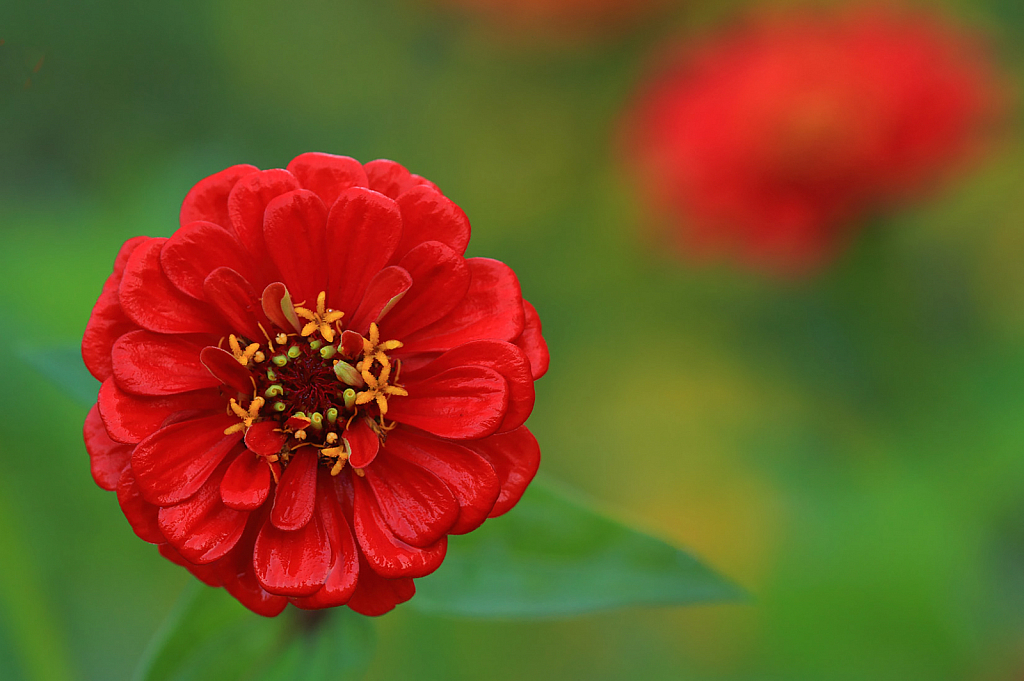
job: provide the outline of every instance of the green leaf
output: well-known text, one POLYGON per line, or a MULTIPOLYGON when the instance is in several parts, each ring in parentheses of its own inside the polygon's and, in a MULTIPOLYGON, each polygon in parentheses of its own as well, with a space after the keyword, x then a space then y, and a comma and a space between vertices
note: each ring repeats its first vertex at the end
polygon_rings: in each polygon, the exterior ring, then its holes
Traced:
POLYGON ((91 404, 95 402, 100 384, 87 370, 82 359, 80 348, 76 345, 38 348, 17 347, 16 353, 25 363, 37 371, 72 398, 84 404, 91 404))
POLYGON ((517 506, 506 516, 491 520, 469 535, 450 537, 449 553, 443 565, 432 575, 417 581, 417 593, 409 606, 424 612, 457 616, 519 618, 552 618, 635 605, 684 605, 735 600, 745 597, 741 590, 684 551, 606 517, 577 502, 545 481, 535 481, 517 506))
POLYGON ((306 612, 291 608, 277 618, 265 618, 250 612, 223 590, 210 588, 196 582, 190 585, 165 624, 153 639, 134 677, 136 681, 219 681, 225 679, 312 681, 341 681, 360 678, 372 658, 375 639, 370 621, 345 608, 316 612, 306 612))

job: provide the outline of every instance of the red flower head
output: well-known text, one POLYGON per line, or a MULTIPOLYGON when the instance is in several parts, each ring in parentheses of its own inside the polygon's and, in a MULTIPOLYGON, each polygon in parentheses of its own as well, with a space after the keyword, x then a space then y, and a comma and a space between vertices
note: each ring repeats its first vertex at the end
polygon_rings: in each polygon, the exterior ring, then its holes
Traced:
POLYGON ((297 156, 285 170, 236 165, 199 182, 183 201, 178 232, 168 239, 135 237, 124 244, 88 323, 82 345, 84 362, 103 386, 84 426, 85 439, 96 484, 115 493, 134 532, 210 586, 223 586, 251 610, 272 617, 290 602, 303 609, 346 605, 366 615, 382 614, 414 595, 413 579, 433 572, 444 559, 448 534, 466 533, 515 505, 540 464, 538 444, 523 424, 534 406, 534 381, 547 370, 548 356, 537 314, 522 296, 513 270, 496 260, 462 257, 471 233, 465 214, 430 182, 387 160, 362 165, 349 158, 314 153, 297 156))
POLYGON ((659 207, 687 224, 682 235, 684 249, 695 253, 718 252, 770 269, 797 272, 821 263, 838 248, 853 219, 878 205, 907 195, 955 168, 974 149, 1000 98, 994 76, 972 41, 932 18, 862 9, 852 14, 779 18, 753 23, 691 51, 673 54, 646 89, 626 125, 627 152, 643 176, 646 189, 659 207))

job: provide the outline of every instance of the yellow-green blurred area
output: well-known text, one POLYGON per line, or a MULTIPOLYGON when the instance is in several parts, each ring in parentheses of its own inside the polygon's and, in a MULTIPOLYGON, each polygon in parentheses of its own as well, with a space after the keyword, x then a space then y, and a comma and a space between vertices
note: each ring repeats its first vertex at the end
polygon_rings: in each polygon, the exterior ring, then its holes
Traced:
MULTIPOLYGON (((541 316, 552 359, 529 424, 543 446, 542 474, 576 487, 613 515, 687 548, 754 594, 749 603, 682 609, 640 608, 543 623, 432 618, 404 606, 377 621, 380 645, 368 679, 675 679, 753 681, 1012 681, 1024 673, 1024 151, 1013 128, 989 157, 930 199, 866 221, 852 248, 818 277, 785 282, 723 266, 692 266, 662 251, 646 237, 644 212, 618 159, 615 128, 651 52, 665 39, 700 35, 739 16, 750 4, 696 0, 658 10, 615 32, 566 41, 503 27, 423 0, 190 0, 179 2, 6 0, 0 8, 0 332, 4 349, 0 452, 0 679, 126 679, 190 577, 134 536, 111 495, 92 483, 80 432, 87 406, 17 359, 26 353, 61 358, 78 340, 120 243, 131 235, 170 235, 184 194, 200 179, 236 162, 279 168, 304 150, 393 159, 437 183, 470 217, 474 230, 469 252, 509 262, 541 316)), ((990 36, 999 66, 1019 88, 1024 86, 1024 6, 1017 0, 929 3, 990 36)))

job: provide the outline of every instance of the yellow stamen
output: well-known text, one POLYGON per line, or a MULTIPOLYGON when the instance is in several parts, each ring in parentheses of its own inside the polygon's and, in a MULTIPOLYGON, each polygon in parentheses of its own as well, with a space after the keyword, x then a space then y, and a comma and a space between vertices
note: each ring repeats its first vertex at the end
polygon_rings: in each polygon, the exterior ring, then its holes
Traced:
POLYGON ((326 307, 326 292, 322 291, 318 294, 315 312, 303 307, 295 307, 296 314, 309 322, 303 327, 300 333, 304 337, 311 335, 318 330, 326 342, 332 343, 335 337, 336 332, 332 325, 343 317, 344 313, 326 307))
POLYGON ((244 432, 250 428, 258 417, 260 409, 264 406, 265 402, 264 398, 257 396, 250 403, 248 410, 242 407, 235 398, 231 398, 229 402, 229 409, 242 421, 225 429, 223 434, 228 435, 241 431, 244 432))
POLYGON ((252 343, 246 346, 243 350, 237 337, 232 333, 228 339, 230 350, 237 361, 244 366, 247 366, 257 353, 259 349, 259 343, 252 343))

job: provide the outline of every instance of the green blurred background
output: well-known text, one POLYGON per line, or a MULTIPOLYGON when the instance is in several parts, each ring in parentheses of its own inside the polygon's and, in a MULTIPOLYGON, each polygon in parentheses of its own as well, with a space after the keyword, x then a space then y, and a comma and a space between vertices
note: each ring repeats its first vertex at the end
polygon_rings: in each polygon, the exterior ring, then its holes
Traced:
MULTIPOLYGON (((378 621, 379 649, 368 679, 407 679, 1016 680, 1024 675, 1024 147, 1011 141, 931 200, 870 221, 853 248, 823 274, 807 281, 782 282, 724 267, 690 267, 660 252, 643 235, 644 216, 614 149, 615 127, 652 50, 664 39, 710 31, 758 3, 686 0, 607 33, 568 40, 501 25, 419 0, 189 0, 173 3, 4 0, 0 12, 0 332, 5 347, 0 440, 0 679, 127 679, 152 635, 190 578, 132 535, 112 496, 93 485, 79 431, 87 407, 19 359, 28 356, 52 374, 64 372, 119 244, 131 235, 172 233, 182 197, 197 180, 235 162, 278 168, 303 150, 392 158, 434 181, 469 214, 475 230, 469 253, 508 261, 541 315, 553 358, 530 423, 542 445, 544 474, 580 489, 606 511, 696 552, 755 594, 749 604, 679 609, 639 609, 547 622, 471 621, 426 617, 405 606, 378 621)), ((1019 0, 965 0, 936 4, 990 35, 1004 71, 1024 86, 1024 8, 1019 0)))

